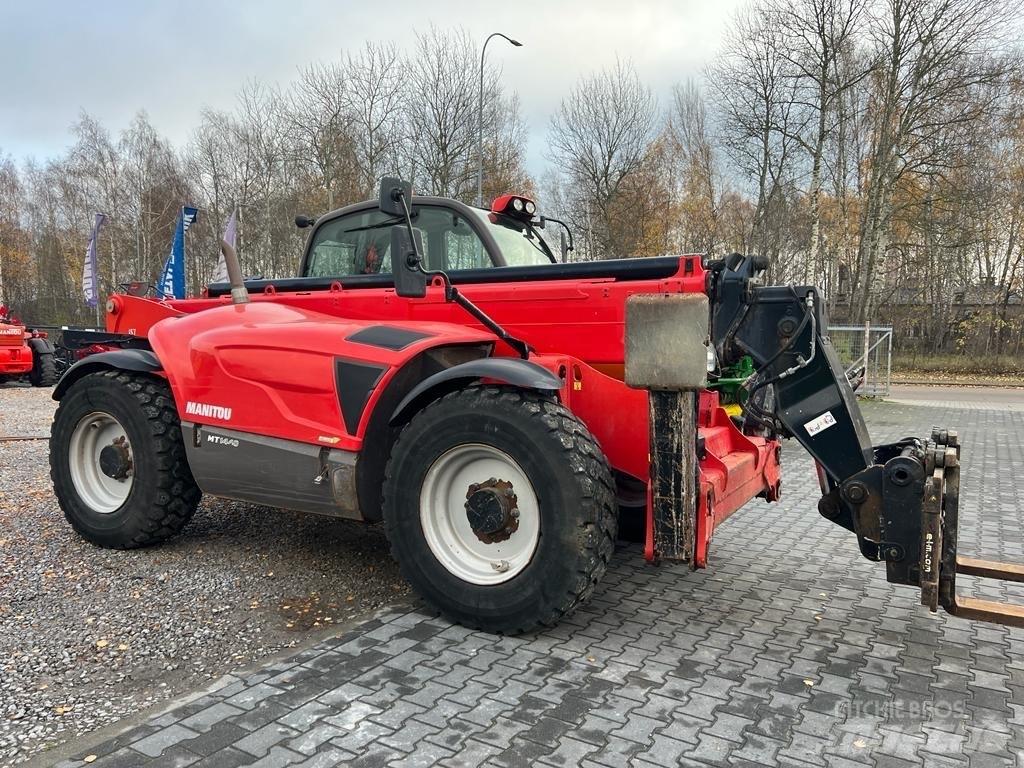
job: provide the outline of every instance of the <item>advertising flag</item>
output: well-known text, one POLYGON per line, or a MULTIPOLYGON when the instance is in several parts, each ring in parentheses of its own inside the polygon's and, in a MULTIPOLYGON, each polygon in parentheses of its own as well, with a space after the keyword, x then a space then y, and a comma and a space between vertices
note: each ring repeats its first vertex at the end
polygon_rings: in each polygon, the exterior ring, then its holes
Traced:
MULTIPOLYGON (((233 210, 226 223, 223 237, 223 241, 227 242, 232 248, 236 248, 237 226, 237 208, 233 210)), ((221 251, 217 266, 210 282, 227 282, 228 278, 226 263, 223 251, 221 251)))
POLYGON ((185 235, 192 223, 196 220, 198 212, 196 208, 186 206, 182 208, 177 224, 170 253, 165 263, 158 285, 161 294, 166 298, 185 298, 185 235))
POLYGON ((82 287, 86 302, 91 307, 97 307, 99 296, 99 282, 98 265, 96 244, 100 229, 106 217, 101 213, 95 213, 94 224, 88 245, 83 270, 82 287))

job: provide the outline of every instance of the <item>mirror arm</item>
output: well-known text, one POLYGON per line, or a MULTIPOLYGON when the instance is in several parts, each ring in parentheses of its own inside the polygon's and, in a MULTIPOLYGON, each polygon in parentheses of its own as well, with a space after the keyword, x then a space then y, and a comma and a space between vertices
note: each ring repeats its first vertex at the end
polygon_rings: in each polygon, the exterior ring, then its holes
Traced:
POLYGON ((416 267, 426 274, 426 270, 422 270, 422 256, 419 252, 416 241, 410 210, 404 194, 400 190, 396 190, 398 200, 402 203, 405 222, 415 257, 416 263, 416 267))
POLYGON ((446 299, 459 305, 501 340, 518 352, 522 359, 528 359, 531 348, 526 342, 510 334, 500 325, 460 292, 455 286, 450 283, 444 273, 440 273, 445 282, 446 299))
POLYGON ((560 225, 566 233, 568 237, 568 251, 574 251, 574 244, 573 235, 571 229, 564 221, 551 217, 543 216, 545 217, 541 217, 541 228, 543 228, 543 223, 549 221, 560 225))
POLYGON ((433 271, 424 269, 422 257, 416 244, 410 209, 405 194, 396 189, 396 196, 401 202, 406 224, 413 250, 415 264, 409 264, 408 268, 417 269, 429 277, 440 277, 444 283, 446 301, 458 304, 501 340, 514 349, 524 359, 528 359, 531 349, 525 341, 511 335, 500 325, 470 300, 461 294, 451 282, 449 276, 442 270, 433 271))

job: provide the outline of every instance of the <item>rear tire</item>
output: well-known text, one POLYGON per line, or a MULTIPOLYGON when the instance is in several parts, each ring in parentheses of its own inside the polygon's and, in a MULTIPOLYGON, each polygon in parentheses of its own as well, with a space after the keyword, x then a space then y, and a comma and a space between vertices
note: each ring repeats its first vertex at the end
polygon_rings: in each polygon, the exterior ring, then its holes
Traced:
POLYGON ((29 380, 33 387, 47 387, 56 384, 58 377, 56 370, 56 362, 53 352, 43 352, 33 349, 33 367, 29 374, 29 380))
POLYGON ((51 477, 58 502, 70 524, 81 536, 100 546, 124 549, 156 544, 179 532, 190 520, 202 496, 188 466, 177 412, 167 382, 152 376, 109 370, 84 376, 68 388, 54 416, 50 442, 51 477))
POLYGON ((591 596, 613 553, 617 522, 613 479, 604 455, 584 424, 554 399, 534 392, 491 386, 480 386, 453 392, 427 406, 413 418, 397 439, 387 468, 384 487, 384 519, 393 554, 408 582, 448 618, 470 627, 501 633, 517 633, 558 622, 591 596), (516 500, 497 533, 470 520, 469 497, 481 492, 484 506, 503 493, 516 500))

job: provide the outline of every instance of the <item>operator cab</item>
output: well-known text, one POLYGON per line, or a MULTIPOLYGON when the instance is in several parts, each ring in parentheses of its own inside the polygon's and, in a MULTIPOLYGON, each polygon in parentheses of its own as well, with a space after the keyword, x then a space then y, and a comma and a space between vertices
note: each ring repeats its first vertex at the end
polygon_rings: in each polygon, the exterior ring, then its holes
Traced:
MULTIPOLYGON (((532 200, 518 195, 504 195, 495 199, 490 209, 469 206, 447 198, 413 197, 411 211, 414 228, 422 239, 424 260, 426 269, 453 272, 501 267, 523 267, 553 264, 558 261, 540 231, 543 220, 535 220, 536 205, 532 200)), ((312 278, 347 277, 358 275, 384 275, 392 273, 391 228, 405 219, 382 211, 375 200, 344 208, 320 218, 308 241, 301 267, 301 276, 312 278)))

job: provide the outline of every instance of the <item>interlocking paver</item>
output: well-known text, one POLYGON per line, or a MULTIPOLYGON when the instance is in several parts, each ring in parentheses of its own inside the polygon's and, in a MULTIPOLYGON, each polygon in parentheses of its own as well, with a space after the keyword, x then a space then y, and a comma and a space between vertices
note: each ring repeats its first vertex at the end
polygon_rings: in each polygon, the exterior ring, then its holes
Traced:
MULTIPOLYGON (((244 765, 359 766, 440 765, 449 768, 534 765, 603 768, 731 765, 846 768, 931 766, 963 768, 1024 764, 1024 632, 923 613, 912 590, 888 585, 880 568, 859 558, 854 539, 816 514, 813 466, 794 446, 785 446, 784 502, 772 506, 754 501, 714 534, 711 568, 695 575, 684 566, 647 566, 635 545, 621 548, 593 601, 556 628, 520 637, 497 637, 448 624, 429 611, 402 606, 249 675, 227 675, 209 692, 82 754, 100 755, 93 765, 244 765)), ((1015 479, 1024 474, 1024 413, 883 404, 867 406, 868 420, 877 441, 925 431, 934 422, 958 428, 965 441, 960 546, 965 553, 995 559, 1024 560, 1024 508, 1015 479)), ((1007 600, 1004 587, 966 583, 976 596, 1007 600)))
POLYGON ((197 737, 197 733, 178 724, 173 724, 157 731, 131 744, 131 748, 151 758, 159 757, 167 747, 197 737))

